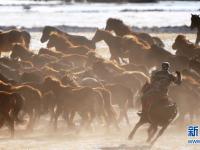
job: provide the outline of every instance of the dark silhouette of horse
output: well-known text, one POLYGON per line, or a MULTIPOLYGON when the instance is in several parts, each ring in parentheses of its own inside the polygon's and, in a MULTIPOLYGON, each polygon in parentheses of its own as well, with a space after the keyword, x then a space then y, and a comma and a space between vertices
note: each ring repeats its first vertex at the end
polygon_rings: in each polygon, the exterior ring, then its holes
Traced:
POLYGON ((151 103, 150 107, 148 110, 147 117, 145 117, 141 116, 140 120, 137 122, 135 126, 131 132, 128 137, 130 141, 133 137, 133 136, 139 127, 146 123, 150 123, 150 126, 148 130, 148 135, 147 142, 151 142, 151 145, 153 145, 156 141, 163 133, 176 116, 177 114, 177 107, 175 103, 169 101, 167 102, 161 99, 155 99, 155 96, 150 96, 152 97, 145 100, 148 101, 152 101, 149 103, 151 103), (159 125, 160 126, 162 127, 154 139, 154 136, 156 133, 159 125))
POLYGON ((138 37, 138 38, 141 43, 145 44, 146 42, 151 45, 155 44, 160 47, 164 47, 164 43, 157 37, 154 37, 156 38, 150 36, 149 34, 145 33, 138 33, 131 31, 130 27, 124 24, 124 22, 122 20, 114 18, 109 18, 106 23, 106 27, 105 30, 112 31, 113 31, 117 34, 116 35, 120 36, 131 35, 138 37))
POLYGON ((194 28, 197 28, 198 32, 197 33, 196 42, 195 40, 195 45, 199 45, 198 44, 200 41, 200 16, 198 15, 191 14, 191 23, 190 27, 192 31, 194 28))
POLYGON ((72 35, 62 31, 54 27, 50 26, 45 26, 42 33, 42 37, 41 37, 40 41, 43 43, 49 40, 50 36, 51 33, 53 32, 57 32, 59 34, 63 35, 68 39, 69 39, 70 42, 74 44, 73 45, 79 46, 80 45, 89 47, 87 48, 95 49, 95 45, 92 41, 87 39, 86 37, 77 35, 72 35))
POLYGON ((24 97, 25 100, 23 110, 25 113, 29 115, 29 122, 27 126, 27 130, 28 129, 32 130, 34 126, 35 122, 39 117, 41 113, 42 109, 42 105, 41 107, 42 101, 42 96, 41 92, 37 89, 33 88, 32 86, 26 85, 21 85, 19 86, 15 86, 11 88, 12 91, 17 93, 24 97))
POLYGON ((15 43, 20 43, 26 46, 27 47, 29 47, 30 42, 30 38, 31 38, 29 33, 25 31, 15 30, 8 30, 10 31, 0 32, 0 52, 8 52, 12 50, 12 44, 15 43))
POLYGON ((14 135, 14 122, 16 121, 18 123, 22 122, 22 120, 20 120, 18 116, 19 112, 23 109, 24 100, 19 94, 15 93, 11 93, 0 91, 0 116, 1 114, 0 123, 0 127, 2 127, 3 126, 5 122, 7 122, 11 131, 11 137, 15 136, 14 135))

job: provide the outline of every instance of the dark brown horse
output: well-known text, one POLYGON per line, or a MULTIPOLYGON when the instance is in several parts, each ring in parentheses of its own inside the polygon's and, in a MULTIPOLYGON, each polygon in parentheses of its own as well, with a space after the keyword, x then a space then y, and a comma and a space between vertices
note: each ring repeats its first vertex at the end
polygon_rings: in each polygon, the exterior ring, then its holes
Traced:
POLYGON ((0 52, 8 52, 12 50, 12 44, 15 43, 20 43, 27 47, 29 47, 30 42, 30 38, 31 38, 29 33, 25 31, 15 30, 8 30, 10 31, 0 32, 0 52))
POLYGON ((116 35, 120 36, 131 35, 137 36, 141 43, 142 42, 144 45, 145 43, 146 42, 151 45, 155 44, 160 47, 164 47, 164 44, 163 43, 159 38, 155 37, 155 38, 150 36, 149 34, 145 33, 138 33, 131 31, 130 27, 124 24, 124 22, 122 20, 114 18, 109 18, 107 21, 105 30, 112 31, 113 31, 117 34, 116 35))
POLYGON ((130 141, 133 137, 133 136, 139 127, 146 123, 150 123, 150 126, 148 130, 148 135, 147 142, 151 142, 151 145, 153 145, 156 141, 163 133, 176 116, 177 114, 177 108, 175 103, 171 102, 165 102, 161 99, 159 100, 155 100, 155 96, 150 96, 152 97, 145 100, 152 102, 148 110, 147 117, 142 117, 142 115, 139 121, 138 121, 133 129, 129 135, 129 139, 130 141), (154 139, 154 136, 156 133, 159 125, 161 128, 159 132, 156 136, 154 139))
POLYGON ((200 16, 199 15, 195 15, 191 14, 191 23, 190 27, 192 31, 194 28, 197 28, 198 31, 197 34, 195 45, 199 45, 198 44, 200 41, 200 16))
POLYGON ((19 122, 23 121, 18 118, 19 111, 23 109, 24 100, 20 95, 16 93, 12 93, 4 92, 0 91, 0 117, 1 115, 0 122, 0 127, 2 127, 3 126, 5 122, 7 122, 11 131, 11 137, 15 136, 14 135, 14 123, 15 121, 19 123, 19 122))
POLYGON ((49 40, 50 36, 51 33, 53 32, 57 32, 59 34, 63 35, 68 38, 71 43, 73 43, 73 45, 77 45, 78 47, 78 45, 87 46, 88 48, 95 49, 95 45, 92 41, 87 39, 86 37, 77 35, 72 35, 62 31, 54 27, 50 26, 45 26, 42 33, 42 37, 41 37, 40 41, 43 43, 49 40))

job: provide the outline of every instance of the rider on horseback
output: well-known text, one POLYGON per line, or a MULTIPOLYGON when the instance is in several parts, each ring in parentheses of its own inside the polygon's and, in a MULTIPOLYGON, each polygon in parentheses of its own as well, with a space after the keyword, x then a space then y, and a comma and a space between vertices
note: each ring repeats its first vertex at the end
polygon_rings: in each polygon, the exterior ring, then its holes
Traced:
POLYGON ((179 71, 176 71, 177 76, 175 76, 171 73, 169 72, 170 64, 167 62, 163 62, 162 65, 162 69, 153 71, 150 79, 150 83, 146 83, 143 87, 141 91, 143 95, 142 95, 141 99, 142 103, 142 112, 139 112, 138 115, 145 117, 150 107, 154 102, 158 104, 165 104, 169 102, 168 99, 168 89, 171 83, 173 82, 178 85, 182 84, 181 83, 181 75, 179 71), (152 100, 153 98, 153 101, 149 101, 152 100))

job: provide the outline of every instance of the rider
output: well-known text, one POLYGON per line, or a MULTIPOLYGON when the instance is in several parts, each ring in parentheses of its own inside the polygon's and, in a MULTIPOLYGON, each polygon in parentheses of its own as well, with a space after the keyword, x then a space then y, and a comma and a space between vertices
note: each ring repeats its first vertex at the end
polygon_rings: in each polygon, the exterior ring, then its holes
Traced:
POLYGON ((162 65, 162 69, 153 71, 150 79, 150 83, 146 83, 143 87, 141 91, 143 95, 142 95, 141 99, 142 103, 142 112, 139 112, 138 115, 142 115, 145 116, 145 115, 153 101, 155 102, 159 102, 158 101, 154 101, 155 99, 158 100, 162 100, 162 102, 168 102, 168 89, 171 83, 173 82, 176 84, 180 85, 181 83, 181 75, 179 71, 176 71, 177 76, 175 76, 171 73, 169 72, 170 64, 167 62, 163 62, 162 65), (151 99, 152 101, 150 101, 151 99))

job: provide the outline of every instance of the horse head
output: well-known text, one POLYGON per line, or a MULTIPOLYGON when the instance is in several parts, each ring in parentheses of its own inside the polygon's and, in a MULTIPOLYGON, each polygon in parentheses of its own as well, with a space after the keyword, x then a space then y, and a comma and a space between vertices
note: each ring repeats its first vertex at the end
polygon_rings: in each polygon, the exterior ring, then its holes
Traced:
POLYGON ((200 24, 200 19, 199 15, 197 15, 191 14, 191 25, 190 26, 191 30, 199 26, 200 24))
POLYGON ((43 30, 41 40, 40 38, 41 43, 43 43, 47 41, 49 39, 51 32, 55 30, 55 28, 50 26, 45 26, 43 30))

